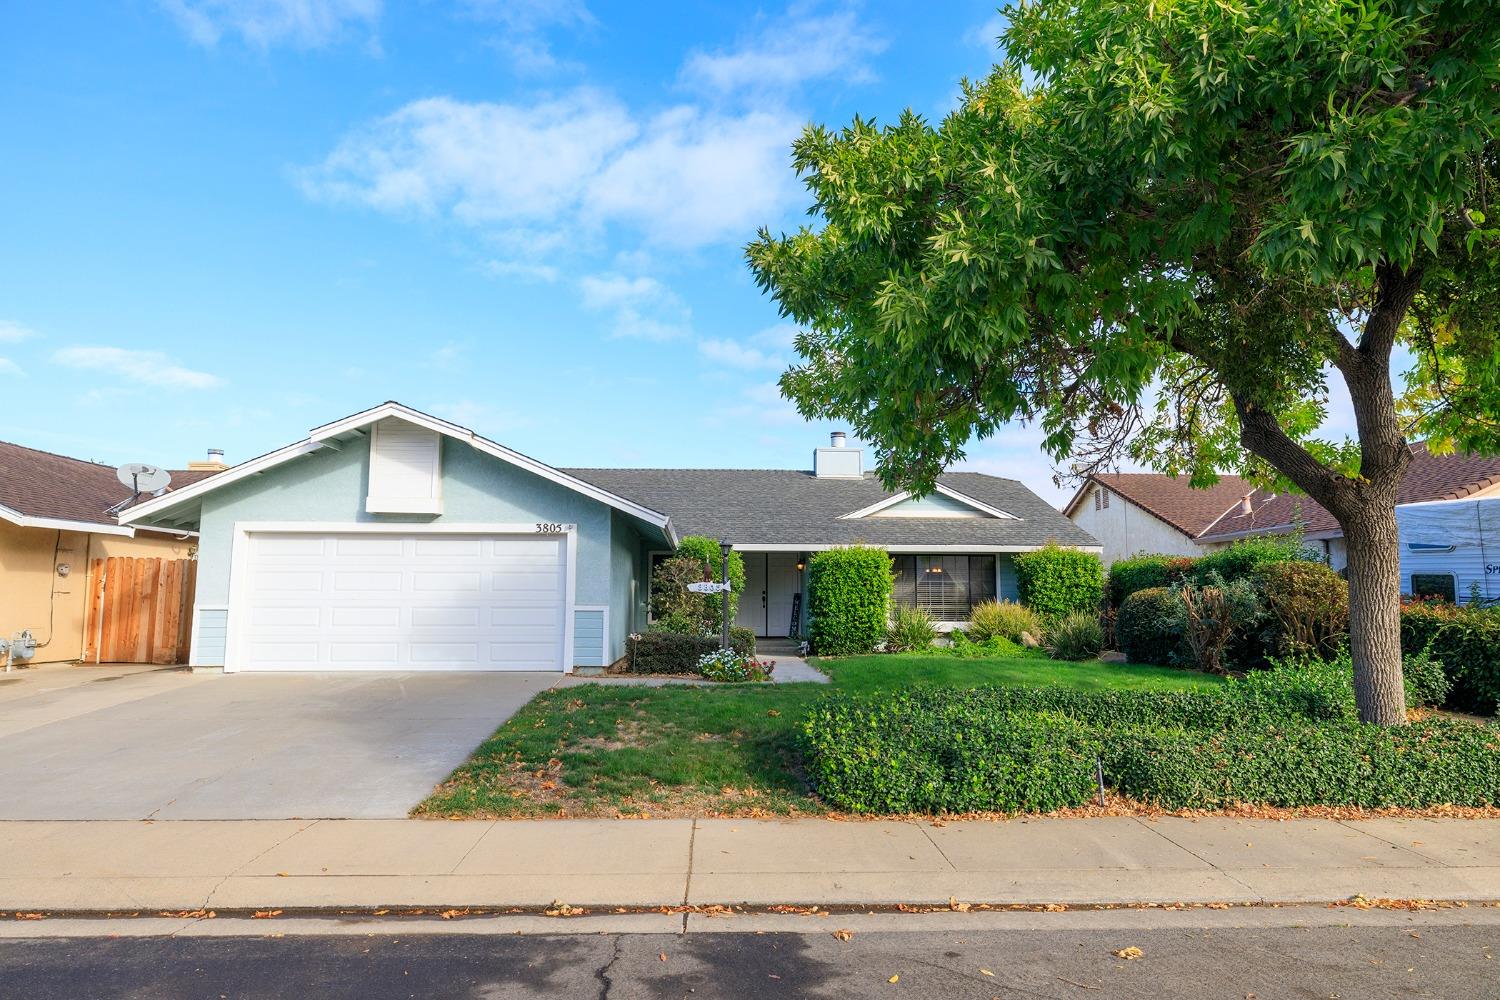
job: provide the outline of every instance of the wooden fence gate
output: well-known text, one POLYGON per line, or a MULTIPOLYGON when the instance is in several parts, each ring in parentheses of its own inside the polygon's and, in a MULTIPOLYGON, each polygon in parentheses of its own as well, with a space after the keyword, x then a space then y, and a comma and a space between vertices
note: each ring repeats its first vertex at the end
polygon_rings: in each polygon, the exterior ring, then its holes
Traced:
POLYGON ((193 600, 196 576, 196 560, 114 557, 91 561, 89 583, 89 601, 84 663, 121 662, 176 664, 188 662, 193 600))

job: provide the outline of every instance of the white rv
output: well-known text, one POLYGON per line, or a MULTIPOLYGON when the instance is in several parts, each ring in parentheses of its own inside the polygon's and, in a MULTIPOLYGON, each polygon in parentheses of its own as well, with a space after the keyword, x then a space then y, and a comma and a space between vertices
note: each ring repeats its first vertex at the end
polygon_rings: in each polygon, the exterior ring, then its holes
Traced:
POLYGON ((1483 602, 1500 601, 1500 498, 1472 500, 1435 501, 1397 506, 1396 513, 1400 535, 1400 561, 1403 593, 1421 596, 1435 596, 1459 603, 1467 603, 1476 592, 1483 602))

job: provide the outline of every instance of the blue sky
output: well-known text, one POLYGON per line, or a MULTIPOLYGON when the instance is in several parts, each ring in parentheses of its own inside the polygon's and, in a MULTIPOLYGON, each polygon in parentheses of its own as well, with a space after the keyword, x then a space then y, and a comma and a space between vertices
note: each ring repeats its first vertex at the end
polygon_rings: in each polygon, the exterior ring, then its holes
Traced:
MULTIPOLYGON (((856 113, 889 121, 907 105, 936 118, 954 104, 960 77, 987 71, 1000 25, 991 0, 902 3, 627 3, 602 0, 64 0, 4 6, 0 25, 0 383, 6 387, 0 437, 101 462, 147 461, 176 467, 218 446, 235 462, 301 437, 310 427, 391 397, 449 418, 555 465, 804 467, 830 427, 803 423, 775 389, 793 334, 750 278, 741 251, 760 224, 789 229, 801 222, 808 198, 788 166, 789 144, 807 121, 843 125, 856 113)), ((1062 500, 1033 431, 1017 428, 972 448, 969 467, 1022 479, 1049 499, 1062 500)))

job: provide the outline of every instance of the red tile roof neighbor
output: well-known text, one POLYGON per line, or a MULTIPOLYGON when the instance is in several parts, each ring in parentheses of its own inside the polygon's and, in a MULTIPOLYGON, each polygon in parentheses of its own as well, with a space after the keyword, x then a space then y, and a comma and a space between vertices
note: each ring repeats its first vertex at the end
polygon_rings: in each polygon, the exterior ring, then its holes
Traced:
MULTIPOLYGON (((25 516, 100 524, 115 524, 115 519, 108 509, 130 498, 130 490, 118 483, 114 467, 60 455, 7 442, 0 442, 0 505, 25 516)), ((171 487, 176 488, 213 474, 207 471, 176 470, 171 472, 171 487)))
MULTIPOLYGON (((1275 494, 1251 487, 1247 481, 1237 476, 1223 476, 1212 488, 1192 489, 1187 478, 1148 473, 1095 474, 1088 479, 1106 487, 1193 538, 1204 540, 1223 540, 1245 534, 1285 532, 1296 523, 1310 536, 1343 533, 1333 516, 1312 499, 1302 494, 1275 494), (1240 502, 1247 493, 1251 496, 1251 513, 1241 513, 1240 502)), ((1466 454, 1432 455, 1423 442, 1412 445, 1413 457, 1398 494, 1398 504, 1461 498, 1500 484, 1500 458, 1466 454)), ((1071 514, 1087 493, 1086 486, 1070 502, 1064 512, 1071 514)))

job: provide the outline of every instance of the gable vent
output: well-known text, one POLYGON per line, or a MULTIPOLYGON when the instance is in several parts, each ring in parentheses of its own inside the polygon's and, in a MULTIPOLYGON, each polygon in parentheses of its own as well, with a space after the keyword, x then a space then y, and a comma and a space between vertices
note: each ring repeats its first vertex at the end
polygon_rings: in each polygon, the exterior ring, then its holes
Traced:
POLYGON ((386 419, 375 424, 371 431, 369 488, 366 503, 367 513, 441 513, 441 444, 439 433, 398 419, 386 419))

